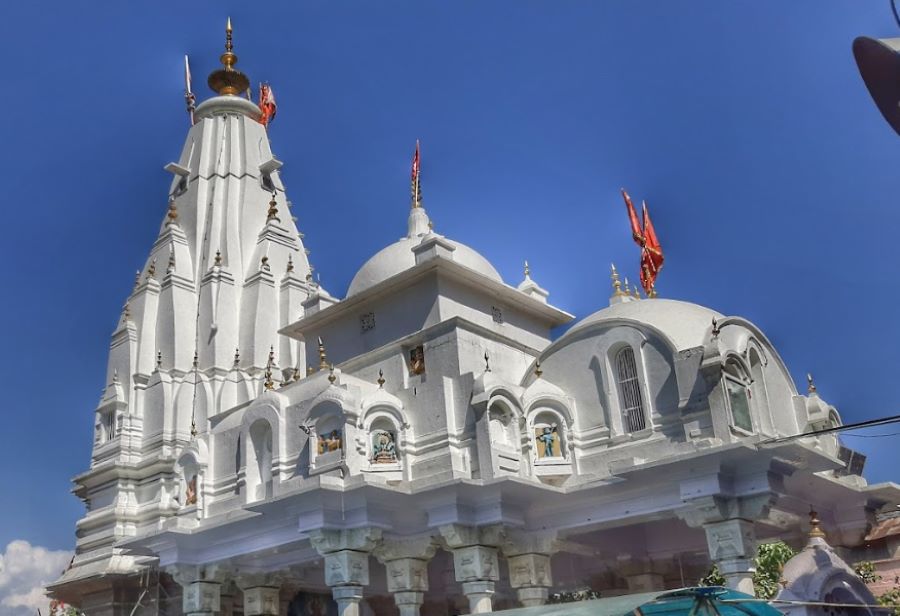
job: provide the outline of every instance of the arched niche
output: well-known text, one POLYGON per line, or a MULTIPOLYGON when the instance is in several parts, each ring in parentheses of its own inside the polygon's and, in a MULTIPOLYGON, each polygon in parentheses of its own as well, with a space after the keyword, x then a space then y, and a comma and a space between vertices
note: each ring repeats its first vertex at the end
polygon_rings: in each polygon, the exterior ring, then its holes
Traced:
POLYGON ((347 421, 342 407, 337 401, 327 400, 316 405, 310 412, 307 424, 309 431, 309 461, 310 475, 341 467, 345 461, 347 421))
POLYGON ((487 409, 487 415, 491 446, 498 449, 506 451, 513 454, 518 455, 521 449, 521 435, 519 427, 519 419, 520 415, 516 406, 506 396, 494 395, 489 401, 487 409))
POLYGON ((559 401, 541 400, 532 405, 528 413, 526 424, 530 449, 530 461, 534 476, 545 478, 571 475, 573 470, 572 421, 571 414, 559 401))
POLYGON ((247 502, 256 502, 273 497, 273 475, 274 445, 273 430, 269 421, 263 418, 258 418, 250 425, 247 434, 245 451, 246 455, 245 477, 247 502))
POLYGON ((179 509, 179 513, 196 512, 196 517, 201 517, 204 506, 204 488, 207 472, 208 451, 204 440, 195 440, 181 452, 176 461, 174 468, 176 479, 172 497, 173 504, 179 509))
POLYGON ((389 479, 398 479, 402 478, 404 462, 405 429, 399 409, 387 407, 377 407, 372 409, 366 414, 363 424, 364 451, 370 472, 386 473, 389 479))

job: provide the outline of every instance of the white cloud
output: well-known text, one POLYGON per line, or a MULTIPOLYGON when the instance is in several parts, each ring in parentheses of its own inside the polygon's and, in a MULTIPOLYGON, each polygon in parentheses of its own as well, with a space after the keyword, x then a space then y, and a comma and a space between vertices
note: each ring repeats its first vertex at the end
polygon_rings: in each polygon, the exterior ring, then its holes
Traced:
POLYGON ((32 546, 29 542, 22 540, 14 540, 7 545, 4 553, 0 554, 0 612, 5 616, 35 616, 39 608, 42 614, 48 614, 49 601, 44 594, 43 586, 57 579, 70 560, 72 553, 64 550, 51 550, 38 546, 32 546))

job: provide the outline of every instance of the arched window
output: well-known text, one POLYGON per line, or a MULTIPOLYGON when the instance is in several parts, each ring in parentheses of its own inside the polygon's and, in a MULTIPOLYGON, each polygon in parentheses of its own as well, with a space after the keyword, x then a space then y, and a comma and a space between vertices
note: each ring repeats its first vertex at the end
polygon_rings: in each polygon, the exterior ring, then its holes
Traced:
POLYGON ((646 419, 634 353, 632 347, 625 347, 616 354, 616 361, 617 380, 620 397, 624 429, 628 432, 636 432, 646 429, 646 419))
POLYGON ((751 391, 752 377, 747 373, 747 369, 738 360, 731 358, 726 362, 723 378, 731 416, 731 425, 741 431, 750 433, 754 431, 750 402, 752 395, 751 391))

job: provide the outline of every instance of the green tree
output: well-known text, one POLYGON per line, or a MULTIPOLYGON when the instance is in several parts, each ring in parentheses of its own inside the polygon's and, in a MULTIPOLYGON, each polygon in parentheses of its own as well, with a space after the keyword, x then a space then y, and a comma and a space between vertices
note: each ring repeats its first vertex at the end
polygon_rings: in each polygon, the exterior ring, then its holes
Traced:
MULTIPOLYGON (((782 541, 759 544, 754 562, 756 569, 753 575, 753 580, 756 596, 763 599, 771 599, 778 593, 784 564, 797 553, 792 548, 782 541)), ((724 585, 726 581, 714 564, 709 571, 699 582, 701 586, 724 585)))

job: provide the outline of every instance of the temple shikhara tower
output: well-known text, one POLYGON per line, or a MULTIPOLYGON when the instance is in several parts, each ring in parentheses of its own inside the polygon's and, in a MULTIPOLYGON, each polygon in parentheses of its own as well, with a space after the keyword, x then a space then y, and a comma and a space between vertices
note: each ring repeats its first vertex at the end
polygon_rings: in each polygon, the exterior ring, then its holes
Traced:
POLYGON ((838 411, 819 396, 812 380, 801 394, 774 347, 755 324, 698 305, 624 291, 615 271, 608 304, 556 337, 550 333, 576 319, 555 305, 527 267, 522 282, 509 285, 483 255, 433 228, 421 196, 417 148, 410 204, 396 204, 397 227, 407 233, 363 263, 341 300, 315 282, 293 214, 280 173, 282 164, 270 150, 266 123, 274 110, 245 97, 250 81, 237 67, 229 26, 222 66, 208 77, 214 95, 196 105, 181 155, 165 167, 173 175, 158 235, 112 333, 105 390, 94 413, 94 448, 88 469, 74 478, 75 492, 87 508, 76 529, 76 556, 49 592, 93 616, 142 614, 364 616, 445 616, 543 604, 553 592, 592 589, 606 596, 692 585, 715 563, 731 587, 750 590, 756 544, 780 538, 803 546, 813 505, 835 551, 861 544, 878 511, 900 501, 894 484, 869 486, 860 475, 859 455, 841 446, 835 433, 785 439, 842 423, 838 411))

